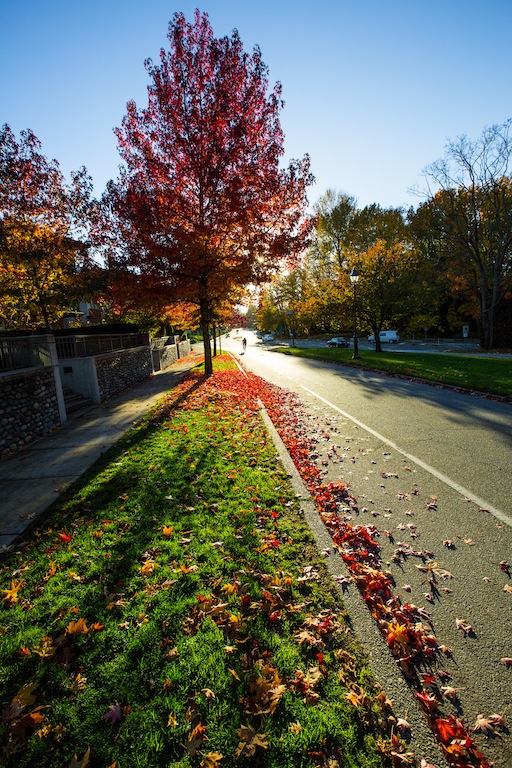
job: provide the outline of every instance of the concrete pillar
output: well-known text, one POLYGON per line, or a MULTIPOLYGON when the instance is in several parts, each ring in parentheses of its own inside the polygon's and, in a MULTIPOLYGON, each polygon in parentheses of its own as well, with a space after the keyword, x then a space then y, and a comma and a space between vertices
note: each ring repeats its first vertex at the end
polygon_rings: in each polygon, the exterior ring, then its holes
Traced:
POLYGON ((46 342, 49 353, 53 372, 60 420, 62 424, 67 420, 67 416, 63 392, 58 358, 56 349, 55 338, 52 333, 41 338, 46 342))

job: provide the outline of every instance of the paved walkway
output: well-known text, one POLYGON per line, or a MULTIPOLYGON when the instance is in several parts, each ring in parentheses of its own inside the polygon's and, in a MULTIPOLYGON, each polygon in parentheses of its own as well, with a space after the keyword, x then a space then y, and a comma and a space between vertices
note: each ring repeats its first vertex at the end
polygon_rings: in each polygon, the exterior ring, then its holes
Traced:
POLYGON ((103 454, 139 420, 171 388, 179 382, 183 374, 195 365, 200 356, 192 354, 101 405, 91 407, 70 416, 63 426, 0 462, 0 551, 8 546, 23 532, 30 522, 45 510, 103 454))

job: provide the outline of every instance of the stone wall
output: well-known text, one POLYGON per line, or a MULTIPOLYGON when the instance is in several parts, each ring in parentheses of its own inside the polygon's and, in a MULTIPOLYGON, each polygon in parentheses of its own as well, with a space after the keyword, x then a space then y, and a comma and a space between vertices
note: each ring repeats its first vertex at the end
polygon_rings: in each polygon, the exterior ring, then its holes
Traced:
POLYGON ((150 348, 148 346, 125 350, 95 356, 95 365, 100 401, 103 402, 118 394, 127 388, 149 377, 152 373, 152 361, 150 348))
POLYGON ((178 349, 176 344, 153 348, 152 351, 153 367, 154 371, 164 370, 178 360, 178 349))
POLYGON ((190 340, 186 340, 178 343, 178 354, 179 358, 181 358, 185 357, 190 353, 191 349, 191 347, 190 340))
POLYGON ((0 458, 14 453, 22 447, 47 434, 61 424, 54 373, 52 367, 45 367, 0 375, 0 458))

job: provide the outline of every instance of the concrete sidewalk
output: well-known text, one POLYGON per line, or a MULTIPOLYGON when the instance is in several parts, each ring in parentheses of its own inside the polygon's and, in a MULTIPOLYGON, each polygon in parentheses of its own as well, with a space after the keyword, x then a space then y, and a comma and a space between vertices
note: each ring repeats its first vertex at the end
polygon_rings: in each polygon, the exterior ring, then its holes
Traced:
POLYGON ((11 544, 23 532, 30 522, 45 510, 103 454, 149 411, 152 406, 170 389, 177 385, 184 374, 198 363, 202 357, 192 352, 188 357, 178 361, 165 370, 157 373, 102 405, 92 406, 71 416, 63 426, 0 462, 0 552, 11 544))

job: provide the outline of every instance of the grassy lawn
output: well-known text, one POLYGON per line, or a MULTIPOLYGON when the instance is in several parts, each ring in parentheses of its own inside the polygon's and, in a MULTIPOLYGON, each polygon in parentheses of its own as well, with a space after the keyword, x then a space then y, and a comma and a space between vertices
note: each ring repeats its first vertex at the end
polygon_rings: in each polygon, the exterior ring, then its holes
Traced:
POLYGON ((23 544, 0 559, 0 672, 2 717, 0 735, 4 766, 51 768, 166 768, 256 766, 292 768, 323 766, 373 768, 384 765, 391 748, 382 701, 357 643, 348 628, 338 594, 332 589, 287 479, 241 375, 225 364, 208 379, 195 371, 59 500, 27 535, 23 544))
POLYGON ((388 373, 421 378, 438 383, 482 392, 512 399, 512 358, 499 358, 449 354, 395 352, 385 348, 382 353, 368 350, 359 351, 360 360, 352 360, 353 351, 349 349, 321 348, 296 348, 277 348, 273 351, 309 358, 325 360, 362 368, 388 373))

